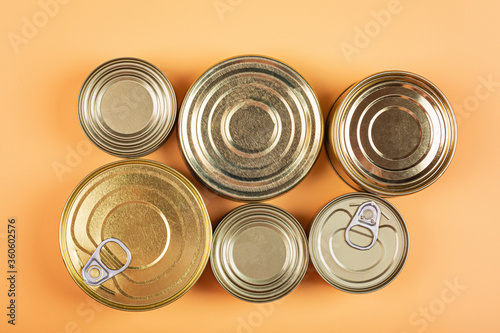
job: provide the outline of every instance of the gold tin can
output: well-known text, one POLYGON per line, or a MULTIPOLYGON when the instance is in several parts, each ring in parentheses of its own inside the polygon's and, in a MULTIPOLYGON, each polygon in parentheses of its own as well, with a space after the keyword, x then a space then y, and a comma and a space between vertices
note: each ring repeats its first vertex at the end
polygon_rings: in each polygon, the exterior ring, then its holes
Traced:
POLYGON ((351 193, 339 197, 326 204, 319 212, 314 219, 309 231, 309 249, 312 262, 318 272, 327 283, 341 290, 354 293, 364 293, 374 291, 387 285, 398 275, 405 263, 409 249, 409 238, 407 229, 403 218, 394 206, 384 199, 370 193, 351 193))
POLYGON ((391 196, 409 194, 420 190, 430 185, 442 175, 452 160, 456 146, 457 134, 455 117, 451 107, 443 93, 429 81, 416 74, 399 71, 387 71, 373 75, 352 85, 337 99, 330 112, 327 122, 327 152, 334 169, 344 181, 356 190, 363 190, 383 196, 391 196))
POLYGON ((139 157, 149 154, 161 146, 167 139, 175 123, 177 112, 177 103, 173 87, 163 73, 153 65, 143 60, 132 58, 118 58, 102 64, 89 75, 82 86, 78 99, 78 117, 82 128, 87 136, 97 147, 110 154, 121 157, 139 157))
POLYGON ((182 296, 198 279, 207 263, 209 256, 212 229, 208 213, 200 195, 192 184, 178 172, 162 164, 146 160, 127 160, 109 164, 94 171, 79 184, 68 199, 62 215, 60 227, 60 246, 64 262, 71 276, 80 288, 95 300, 116 309, 134 311, 154 309, 172 302, 182 296))
POLYGON ((229 293, 238 298, 250 302, 268 302, 281 298, 290 292, 299 284, 306 272, 308 263, 307 240, 304 230, 294 217, 282 209, 268 204, 252 203, 237 208, 228 213, 219 224, 214 232, 211 259, 211 265, 215 276, 220 283, 229 293))
POLYGON ((256 201, 268 199, 289 190, 304 178, 312 167, 320 152, 323 135, 323 120, 319 104, 314 92, 305 79, 290 67, 276 60, 258 56, 240 56, 223 61, 206 71, 191 87, 184 100, 179 113, 179 143, 185 159, 194 174, 205 185, 225 197, 245 201, 256 201))

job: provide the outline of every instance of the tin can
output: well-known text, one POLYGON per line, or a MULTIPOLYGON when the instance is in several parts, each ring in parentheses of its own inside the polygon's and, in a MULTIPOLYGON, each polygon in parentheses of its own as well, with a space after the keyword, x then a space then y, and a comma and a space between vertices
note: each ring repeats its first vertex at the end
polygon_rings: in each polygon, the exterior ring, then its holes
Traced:
POLYGON ((326 204, 315 217, 311 226, 309 236, 309 250, 313 265, 326 282, 340 290, 355 293, 364 293, 374 291, 387 285, 397 276, 404 266, 409 251, 409 238, 407 229, 403 218, 394 206, 384 199, 372 194, 364 193, 351 193, 339 197, 326 204))
POLYGON ((268 199, 289 190, 304 178, 312 167, 320 152, 323 135, 323 120, 319 104, 314 92, 307 82, 298 73, 288 66, 276 60, 258 56, 240 56, 223 61, 206 71, 191 87, 184 100, 179 113, 179 143, 185 159, 190 168, 203 184, 225 197, 245 201, 256 201, 268 199))
POLYGON ((307 242, 304 230, 294 217, 282 209, 268 204, 252 203, 237 208, 227 214, 219 224, 214 232, 211 257, 211 265, 215 276, 220 283, 229 293, 238 298, 250 302, 268 302, 281 298, 290 292, 299 284, 306 272, 308 263, 307 242))
POLYGON ((173 87, 163 73, 153 65, 143 60, 132 58, 120 58, 106 62, 94 70, 86 79, 80 91, 78 99, 78 117, 82 128, 87 136, 97 147, 110 154, 121 157, 137 157, 147 155, 161 146, 167 139, 175 123, 177 111, 177 103, 173 87))
POLYGON ((456 146, 457 134, 455 117, 451 107, 443 93, 429 81, 416 74, 399 71, 388 71, 375 74, 352 85, 337 99, 330 112, 327 122, 327 152, 334 169, 344 181, 356 190, 363 190, 383 196, 391 196, 408 194, 421 190, 436 181, 444 172, 452 160, 456 146))
POLYGON ((209 256, 212 229, 208 213, 200 195, 192 184, 178 172, 162 164, 146 160, 127 160, 109 164, 94 171, 78 185, 68 199, 62 215, 60 227, 60 246, 64 262, 72 278, 83 291, 96 300, 115 309, 134 311, 154 309, 172 302, 182 296, 198 279, 207 263, 209 256))

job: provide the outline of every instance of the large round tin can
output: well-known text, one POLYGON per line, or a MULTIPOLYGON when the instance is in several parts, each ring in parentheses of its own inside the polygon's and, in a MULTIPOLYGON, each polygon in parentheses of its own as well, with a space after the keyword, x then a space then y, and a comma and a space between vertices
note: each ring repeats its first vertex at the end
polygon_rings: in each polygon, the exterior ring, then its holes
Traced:
POLYGON ((290 189, 306 176, 318 157, 321 147, 323 135, 323 120, 319 104, 314 92, 305 79, 290 67, 276 60, 258 56, 242 56, 225 60, 206 71, 191 87, 184 100, 179 113, 179 141, 184 157, 194 174, 207 186, 222 195, 237 200, 257 201, 267 199, 280 194, 290 189))
POLYGON ((214 232, 211 259, 211 265, 215 276, 222 286, 235 297, 250 302, 266 302, 273 301, 284 296, 290 292, 299 284, 306 272, 308 263, 307 241, 304 230, 294 217, 282 209, 268 204, 252 203, 237 208, 227 214, 219 224, 214 232))
POLYGON ((80 288, 96 300, 110 307, 122 310, 149 310, 168 304, 183 295, 199 278, 209 258, 212 231, 209 216, 201 197, 193 185, 177 171, 158 163, 146 160, 127 160, 109 164, 98 169, 86 177, 74 190, 67 202, 62 215, 60 229, 60 246, 64 262, 71 276, 80 288))
POLYGON ((375 74, 352 85, 337 99, 330 112, 327 122, 327 152, 334 168, 344 181, 357 190, 363 190, 383 196, 403 195, 418 191, 430 185, 440 177, 451 162, 456 147, 457 133, 455 118, 451 106, 442 92, 431 82, 416 74, 398 71, 389 71, 375 74))
POLYGON ((132 58, 119 58, 104 63, 94 70, 87 78, 81 88, 78 100, 78 117, 82 128, 89 139, 99 148, 110 154, 121 157, 137 157, 147 155, 161 146, 167 139, 175 123, 177 111, 177 103, 173 87, 163 73, 153 65, 143 60, 132 58))
POLYGON ((356 293, 370 292, 382 288, 388 284, 399 274, 405 263, 409 248, 409 238, 407 229, 402 217, 395 207, 384 199, 372 194, 364 193, 351 193, 339 197, 326 204, 315 217, 311 226, 309 236, 309 249, 312 262, 318 272, 327 283, 341 290, 356 293))

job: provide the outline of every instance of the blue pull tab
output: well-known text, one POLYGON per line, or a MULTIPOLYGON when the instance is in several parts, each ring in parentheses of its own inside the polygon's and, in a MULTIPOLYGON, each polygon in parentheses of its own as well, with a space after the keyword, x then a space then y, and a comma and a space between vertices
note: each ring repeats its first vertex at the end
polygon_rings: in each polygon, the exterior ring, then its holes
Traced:
POLYGON ((118 274, 124 271, 129 265, 131 261, 131 254, 129 250, 120 240, 113 238, 108 238, 99 244, 95 251, 92 255, 89 260, 85 265, 82 270, 83 279, 86 284, 94 286, 97 286, 108 280, 118 274), (119 245, 126 253, 127 257, 127 261, 120 269, 116 270, 109 269, 107 266, 103 264, 100 258, 100 252, 103 246, 109 242, 113 242, 119 245), (92 271, 97 272, 94 277, 91 273, 92 271))
POLYGON ((365 202, 359 206, 355 214, 351 220, 345 232, 345 239, 348 244, 352 247, 361 250, 367 250, 373 247, 377 241, 380 219, 381 215, 381 211, 379 207, 374 201, 369 201, 365 202), (354 226, 359 226, 368 229, 372 234, 372 240, 370 244, 364 247, 353 244, 350 240, 349 233, 354 226), (367 212, 371 212, 371 217, 367 218, 367 212))

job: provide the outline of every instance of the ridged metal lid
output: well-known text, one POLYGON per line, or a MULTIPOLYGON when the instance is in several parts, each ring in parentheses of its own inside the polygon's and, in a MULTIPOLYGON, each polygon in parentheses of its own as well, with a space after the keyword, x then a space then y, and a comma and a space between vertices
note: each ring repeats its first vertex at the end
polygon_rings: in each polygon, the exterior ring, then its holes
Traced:
POLYGON ((409 238, 406 226, 402 217, 395 207, 387 201, 375 195, 366 193, 351 193, 339 197, 326 204, 316 216, 311 226, 309 236, 309 249, 312 262, 319 274, 331 285, 341 290, 356 293, 370 292, 382 288, 392 281, 399 273, 403 267, 406 260, 409 248, 409 238))
POLYGON ((158 163, 145 160, 127 160, 109 164, 98 169, 85 178, 76 188, 69 198, 62 214, 60 229, 60 246, 64 262, 71 276, 81 289, 94 299, 108 306, 122 310, 149 310, 168 304, 183 295, 198 279, 208 261, 212 230, 209 216, 201 197, 193 185, 177 171, 158 163), (112 273, 110 279, 93 283, 101 274, 92 275, 97 265, 100 271, 112 273))
POLYGON ((443 93, 429 81, 415 74, 398 71, 389 71, 373 75, 351 86, 335 103, 328 118, 327 151, 334 167, 341 177, 357 190, 363 190, 385 196, 409 194, 427 187, 439 178, 451 162, 455 150, 457 133, 455 119, 452 109, 443 93))
POLYGON ((266 302, 275 300, 284 296, 293 290, 302 279, 306 271, 308 263, 307 242, 305 232, 295 218, 285 211, 272 205, 254 203, 239 207, 227 214, 217 227, 214 233, 211 257, 211 265, 216 278, 225 289, 234 296, 246 301, 255 302, 266 302))
POLYGON ((280 62, 269 58, 254 56, 243 56, 226 60, 209 69, 192 85, 185 98, 179 114, 179 139, 184 157, 196 176, 208 187, 229 198, 254 201, 267 199, 287 191, 303 179, 312 167, 320 152, 323 134, 323 120, 318 101, 311 87, 297 72, 280 62))
POLYGON ((99 148, 110 154, 121 157, 137 157, 147 155, 161 146, 167 139, 175 123, 177 111, 177 104, 174 90, 169 81, 161 71, 146 61, 132 58, 118 58, 102 64, 91 73, 82 86, 78 99, 78 115, 80 123, 87 137, 99 148))

